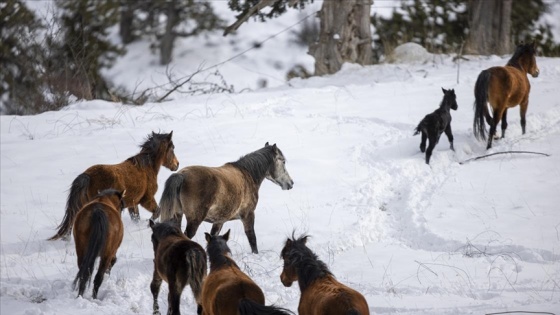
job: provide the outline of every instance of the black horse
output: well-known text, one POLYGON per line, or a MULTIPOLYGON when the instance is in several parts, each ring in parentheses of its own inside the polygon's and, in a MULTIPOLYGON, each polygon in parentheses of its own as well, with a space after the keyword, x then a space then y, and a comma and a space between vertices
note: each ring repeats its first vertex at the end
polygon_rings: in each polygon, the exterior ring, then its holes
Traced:
POLYGON ((439 108, 432 113, 429 114, 424 117, 416 128, 414 135, 422 133, 422 137, 420 147, 421 152, 426 152, 426 156, 425 158, 426 164, 428 164, 434 148, 438 142, 442 133, 445 132, 450 143, 450 147, 454 152, 453 137, 451 126, 451 122, 452 118, 450 113, 450 109, 457 110, 458 106, 456 100, 454 89, 446 90, 442 88, 444 96, 439 108), (429 145, 426 151, 426 140, 429 139, 429 145))

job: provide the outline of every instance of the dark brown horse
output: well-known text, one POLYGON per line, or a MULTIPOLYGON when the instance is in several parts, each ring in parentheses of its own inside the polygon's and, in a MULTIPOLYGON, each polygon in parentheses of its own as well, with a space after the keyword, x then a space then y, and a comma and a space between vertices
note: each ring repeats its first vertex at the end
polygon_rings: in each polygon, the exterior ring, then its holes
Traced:
POLYGON ((301 293, 298 309, 298 315, 314 315, 333 314, 364 315, 369 314, 369 307, 363 295, 353 289, 348 287, 337 281, 324 262, 323 262, 306 246, 307 236, 303 236, 298 239, 293 238, 288 238, 281 252, 281 257, 284 261, 284 267, 280 277, 282 284, 287 287, 290 287, 294 281, 298 281, 301 293))
POLYGON ((111 165, 95 165, 90 167, 73 181, 67 201, 65 214, 63 220, 58 227, 58 232, 48 240, 54 240, 62 238, 67 239, 71 232, 74 219, 79 209, 102 189, 112 188, 122 191, 127 191, 124 201, 129 210, 131 217, 135 222, 139 220, 138 204, 153 213, 152 217, 157 219, 159 209, 154 197, 158 187, 157 182, 157 176, 161 165, 173 171, 178 169, 179 163, 174 153, 174 146, 172 140, 172 132, 168 134, 157 134, 153 132, 141 146, 141 152, 119 164, 111 165))
POLYGON ((520 104, 520 110, 522 133, 525 134, 526 128, 526 115, 529 99, 530 85, 527 74, 537 77, 539 72, 536 62, 536 43, 518 45, 514 54, 504 67, 492 67, 482 71, 479 75, 475 85, 475 94, 473 131, 476 138, 484 140, 486 139, 484 120, 485 118, 490 127, 487 145, 487 149, 492 148, 492 141, 496 133, 497 126, 501 119, 502 138, 504 137, 507 126, 507 110, 520 104), (490 103, 492 110, 492 115, 490 115, 487 103, 490 103))
POLYGON ((179 228, 172 223, 166 222, 156 224, 151 219, 149 224, 152 230, 152 240, 154 251, 154 269, 153 278, 150 287, 153 297, 153 315, 160 314, 159 310, 158 297, 162 279, 168 283, 169 290, 168 297, 168 309, 167 314, 172 315, 180 314, 180 299, 182 291, 186 285, 190 285, 192 291, 195 299, 198 305, 197 311, 200 315, 200 297, 203 281, 207 273, 207 262, 206 253, 202 246, 186 237, 179 228))
POLYGON ((74 224, 74 236, 79 270, 74 281, 74 288, 78 287, 78 296, 83 296, 86 286, 90 281, 93 271, 95 261, 97 257, 100 257, 99 267, 94 280, 93 299, 97 298, 98 291, 103 279, 105 272, 109 273, 116 260, 116 253, 122 241, 124 230, 121 218, 121 212, 124 207, 123 198, 125 194, 113 189, 107 189, 102 191, 81 209, 76 216, 74 224))
POLYGON ((264 306, 265 300, 263 291, 250 277, 243 273, 231 257, 231 252, 227 244, 230 232, 229 230, 222 236, 205 233, 207 244, 207 251, 210 264, 210 272, 204 282, 202 292, 202 314, 207 315, 234 315, 255 314, 282 315, 291 314, 290 311, 274 306, 264 306))
POLYGON ((191 166, 183 168, 167 179, 160 201, 161 221, 173 220, 181 227, 183 212, 187 220, 185 233, 190 239, 194 236, 200 224, 204 221, 213 223, 211 234, 214 235, 219 233, 224 223, 231 220, 241 219, 253 253, 258 253, 256 238, 254 230, 255 210, 258 200, 258 191, 265 178, 279 185, 284 191, 293 188, 293 182, 285 167, 285 158, 282 152, 275 144, 271 146, 266 142, 265 147, 244 156, 235 162, 228 163, 220 167, 191 166))

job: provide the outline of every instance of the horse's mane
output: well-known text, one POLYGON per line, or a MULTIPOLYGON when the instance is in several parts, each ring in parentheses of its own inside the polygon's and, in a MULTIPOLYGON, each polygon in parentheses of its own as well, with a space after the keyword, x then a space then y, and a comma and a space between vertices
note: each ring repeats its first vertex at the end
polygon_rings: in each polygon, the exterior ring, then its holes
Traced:
POLYGON ((127 159, 135 165, 138 165, 144 167, 155 167, 157 158, 160 153, 160 148, 161 142, 167 139, 168 134, 159 134, 153 133, 148 136, 144 143, 140 145, 141 151, 137 154, 127 159))
POLYGON ((522 68, 520 63, 519 62, 520 58, 525 54, 528 53, 532 55, 536 54, 535 53, 535 50, 533 46, 533 44, 520 44, 522 45, 518 45, 514 54, 510 59, 506 65, 506 66, 510 66, 515 67, 520 69, 522 68))
POLYGON ((255 183, 259 184, 264 178, 270 166, 274 159, 274 151, 273 146, 267 146, 258 150, 241 157, 238 161, 227 163, 239 169, 246 171, 252 178, 255 183))
POLYGON ((287 257, 290 265, 294 265, 298 276, 299 287, 302 292, 305 289, 315 280, 326 276, 333 276, 325 263, 319 259, 317 255, 304 244, 309 235, 303 235, 296 240, 293 236, 292 243, 289 249, 284 248, 282 251, 282 256, 287 257))
POLYGON ((220 268, 224 266, 233 266, 239 269, 238 265, 237 265, 233 259, 224 254, 224 249, 226 253, 231 253, 231 251, 225 242, 223 246, 215 241, 212 241, 207 244, 208 259, 209 258, 211 270, 215 270, 220 268))

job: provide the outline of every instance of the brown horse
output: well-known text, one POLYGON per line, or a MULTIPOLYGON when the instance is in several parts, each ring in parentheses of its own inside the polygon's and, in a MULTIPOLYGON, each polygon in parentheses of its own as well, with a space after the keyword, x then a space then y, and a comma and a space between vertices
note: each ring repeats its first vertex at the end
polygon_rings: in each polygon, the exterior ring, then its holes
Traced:
POLYGON ((487 145, 487 149, 492 148, 492 141, 496 133, 497 126, 501 119, 502 138, 504 137, 507 126, 507 109, 513 107, 520 105, 520 110, 522 133, 525 134, 526 128, 526 121, 525 117, 528 106, 530 88, 530 84, 526 74, 530 74, 536 78, 539 74, 539 70, 536 63, 536 43, 531 44, 522 44, 518 45, 514 54, 504 67, 492 67, 482 71, 479 75, 475 85, 475 94, 473 131, 476 138, 484 140, 486 139, 484 120, 485 118, 490 127, 487 145), (490 115, 487 103, 490 103, 492 110, 492 115, 490 115))
POLYGON ((90 167, 73 181, 67 201, 65 214, 63 220, 58 227, 58 232, 48 240, 54 240, 62 238, 67 239, 70 235, 74 218, 80 208, 101 190, 111 188, 127 192, 124 201, 134 222, 139 220, 138 204, 153 213, 152 217, 157 219, 159 209, 154 197, 158 187, 157 182, 157 175, 162 165, 173 171, 178 169, 179 163, 174 153, 174 146, 172 140, 172 132, 168 134, 157 134, 153 132, 141 146, 141 152, 119 164, 111 165, 95 165, 90 167))
POLYGON ((363 295, 352 289, 337 281, 324 262, 323 262, 306 246, 307 236, 303 236, 296 240, 293 236, 292 239, 288 238, 281 252, 281 256, 284 261, 284 267, 280 277, 282 284, 287 287, 290 287, 294 281, 298 281, 301 293, 298 309, 298 314, 303 315, 313 315, 334 314, 363 315, 370 314, 368 305, 363 295))
POLYGON ((122 241, 124 230, 121 218, 121 212, 124 207, 123 198, 125 194, 113 189, 107 189, 102 191, 81 209, 76 216, 74 224, 74 236, 79 270, 73 283, 74 287, 78 286, 78 296, 83 296, 85 289, 91 278, 96 258, 100 257, 99 267, 94 280, 93 299, 97 298, 98 291, 103 279, 105 272, 109 273, 116 260, 116 253, 122 241))
POLYGON ((264 306, 265 300, 264 294, 260 287, 248 276, 242 272, 235 262, 230 256, 231 252, 227 244, 230 232, 229 230, 222 236, 205 233, 207 244, 207 250, 210 263, 210 272, 203 285, 202 294, 202 314, 207 315, 233 315, 256 314, 281 315, 292 314, 288 310, 274 306, 264 306))
POLYGON ((254 230, 255 210, 258 200, 258 191, 265 178, 279 185, 284 191, 293 188, 293 182, 285 167, 285 158, 282 152, 275 144, 271 146, 266 142, 265 147, 244 156, 235 162, 228 163, 220 167, 190 166, 184 168, 173 174, 167 179, 160 201, 161 221, 173 220, 181 227, 183 212, 188 220, 185 233, 190 239, 194 236, 200 224, 204 221, 212 223, 211 235, 218 234, 226 221, 241 219, 253 253, 258 253, 256 238, 254 230))
POLYGON ((192 291, 195 299, 198 305, 197 311, 200 315, 200 296, 203 281, 207 273, 207 262, 206 253, 202 246, 186 237, 173 223, 165 222, 156 224, 151 219, 149 224, 152 230, 152 240, 154 251, 154 269, 153 278, 150 287, 153 297, 153 315, 160 314, 159 310, 158 297, 162 279, 168 283, 169 290, 168 297, 168 310, 167 314, 172 315, 180 314, 180 299, 182 291, 186 285, 190 285, 192 291))

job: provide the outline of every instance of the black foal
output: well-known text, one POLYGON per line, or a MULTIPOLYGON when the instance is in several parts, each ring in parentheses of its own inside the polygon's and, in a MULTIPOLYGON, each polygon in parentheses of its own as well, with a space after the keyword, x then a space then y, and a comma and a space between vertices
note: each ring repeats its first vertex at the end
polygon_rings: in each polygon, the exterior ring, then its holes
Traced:
POLYGON ((457 110, 458 106, 456 100, 454 89, 446 90, 442 88, 444 96, 439 108, 432 113, 429 114, 424 117, 416 128, 414 135, 422 133, 422 137, 420 147, 421 152, 426 152, 426 156, 425 158, 426 164, 428 164, 434 148, 438 142, 440 137, 443 132, 447 135, 450 145, 451 150, 454 150, 453 141, 453 136, 451 126, 451 122, 452 118, 450 113, 450 109, 457 110), (426 140, 429 139, 429 145, 426 151, 426 140))

